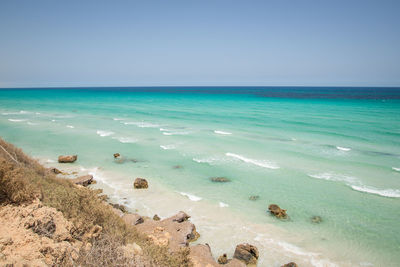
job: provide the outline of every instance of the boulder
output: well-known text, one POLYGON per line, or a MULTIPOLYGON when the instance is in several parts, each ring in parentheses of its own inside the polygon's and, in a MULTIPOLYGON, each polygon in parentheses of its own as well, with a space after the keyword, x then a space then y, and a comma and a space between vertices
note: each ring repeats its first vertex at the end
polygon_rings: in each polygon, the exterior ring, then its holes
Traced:
POLYGON ((134 188, 137 189, 147 189, 148 187, 148 183, 146 179, 140 178, 136 178, 134 182, 134 188))
POLYGON ((230 182, 230 179, 225 177, 212 177, 209 179, 213 182, 222 183, 226 182, 230 182))
MULTIPOLYGON (((217 267, 225 263, 217 263, 213 257, 211 250, 208 244, 197 244, 199 245, 191 246, 190 249, 189 258, 193 266, 194 267, 217 267)), ((246 267, 245 263, 237 259, 230 259, 232 260, 227 260, 227 263, 223 266, 230 267, 246 267)))
POLYGON ((58 162, 61 163, 72 163, 76 161, 77 159, 77 155, 60 155, 58 158, 58 162))
POLYGON ((119 153, 115 153, 113 154, 114 158, 119 158, 120 156, 120 154, 119 153))
POLYGON ((112 207, 121 211, 124 213, 127 213, 127 210, 125 206, 120 204, 116 204, 110 203, 110 204, 112 207))
POLYGON ((287 218, 286 210, 282 209, 277 205, 275 204, 270 204, 268 208, 271 214, 278 218, 283 219, 287 218))
POLYGON ((153 216, 153 220, 156 221, 160 221, 160 217, 156 214, 153 216))
POLYGON ((221 264, 227 264, 228 262, 227 254, 224 254, 218 258, 218 263, 221 264))
POLYGON ((280 267, 298 267, 298 266, 295 262, 291 262, 286 264, 285 264, 280 267))
POLYGON ((259 259, 259 254, 258 250, 255 246, 245 243, 237 245, 234 254, 233 258, 235 258, 242 261, 247 265, 257 265, 258 257, 259 259))
POLYGON ((75 184, 85 186, 87 186, 93 182, 93 176, 91 175, 83 175, 85 176, 81 176, 70 180, 75 184))
POLYGON ((56 168, 51 168, 49 169, 51 173, 58 174, 63 173, 61 171, 56 168))
POLYGON ((257 195, 253 195, 249 197, 249 200, 254 201, 258 200, 258 199, 261 197, 257 195))
POLYGON ((315 216, 311 217, 311 222, 317 224, 321 223, 322 222, 322 218, 319 216, 315 216))
POLYGON ((132 225, 136 225, 140 224, 144 222, 144 220, 140 215, 133 213, 131 214, 126 214, 122 216, 122 218, 127 224, 132 225))

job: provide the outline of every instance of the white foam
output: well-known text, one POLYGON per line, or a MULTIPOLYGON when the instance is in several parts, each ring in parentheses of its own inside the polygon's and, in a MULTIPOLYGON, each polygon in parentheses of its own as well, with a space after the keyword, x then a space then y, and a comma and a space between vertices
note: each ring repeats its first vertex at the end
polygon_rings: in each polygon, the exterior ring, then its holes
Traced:
POLYGON ((73 129, 74 127, 75 129, 75 127, 71 125, 68 125, 65 127, 73 129))
POLYGON ((400 172, 400 168, 394 167, 392 167, 392 170, 399 172, 400 172))
POLYGON ((349 151, 352 149, 350 148, 344 147, 336 146, 337 149, 343 151, 349 151))
POLYGON ((244 162, 252 164, 260 167, 272 169, 279 169, 280 167, 273 163, 268 161, 263 160, 259 160, 251 159, 244 157, 244 156, 232 153, 227 153, 224 155, 238 159, 244 162))
POLYGON ((18 112, 5 112, 1 114, 4 115, 14 115, 27 114, 32 113, 27 111, 22 110, 18 112))
POLYGON ((138 140, 134 138, 130 137, 112 137, 112 138, 117 140, 121 142, 122 143, 136 143, 138 140))
POLYGON ((200 163, 212 163, 218 160, 219 159, 214 157, 211 157, 207 158, 192 158, 193 161, 200 163))
POLYGON ((38 125, 38 123, 29 122, 28 120, 27 124, 30 125, 38 125))
POLYGON ((159 125, 147 122, 122 122, 126 125, 136 125, 137 127, 144 128, 155 128, 159 127, 159 125))
POLYGON ((357 191, 373 194, 379 195, 384 197, 395 198, 400 198, 400 190, 396 189, 378 189, 371 187, 364 186, 360 186, 352 185, 351 188, 357 191))
POLYGON ((194 201, 199 201, 203 198, 194 195, 183 192, 180 192, 180 194, 188 198, 189 200, 194 201))
POLYGON ((334 181, 339 181, 353 184, 358 182, 357 178, 350 176, 340 174, 336 174, 331 172, 324 172, 326 173, 314 174, 309 174, 308 176, 313 178, 325 180, 334 181))
POLYGON ((188 132, 163 132, 163 135, 169 135, 167 136, 176 135, 186 135, 190 133, 188 132))
POLYGON ((171 131, 169 129, 161 128, 158 129, 161 131, 171 131))
POLYGON ((54 122, 57 120, 53 119, 50 121, 54 122))
POLYGON ((160 149, 161 148, 165 150, 169 150, 177 148, 175 147, 177 146, 170 144, 172 145, 160 145, 160 149))
POLYGON ((225 203, 221 202, 219 202, 219 207, 224 208, 225 207, 229 207, 229 205, 225 203))
POLYGON ((23 119, 8 119, 8 121, 13 122, 23 122, 27 120, 23 119))
POLYGON ((47 159, 46 162, 49 163, 55 163, 55 161, 51 159, 47 159))
POLYGON ((125 119, 119 118, 113 118, 114 121, 120 121, 125 119))
POLYGON ((214 133, 222 135, 230 135, 233 133, 218 130, 215 130, 214 133))
POLYGON ((97 130, 97 132, 96 132, 99 136, 104 137, 109 136, 114 134, 114 132, 110 131, 97 130))

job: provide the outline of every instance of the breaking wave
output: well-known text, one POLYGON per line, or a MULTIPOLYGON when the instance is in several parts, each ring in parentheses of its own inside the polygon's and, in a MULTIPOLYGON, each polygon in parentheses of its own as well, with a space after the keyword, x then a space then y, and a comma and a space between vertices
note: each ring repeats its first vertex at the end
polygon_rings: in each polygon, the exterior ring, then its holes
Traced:
POLYGON ((272 169, 279 169, 280 167, 273 163, 265 160, 259 160, 251 159, 244 157, 244 156, 228 152, 228 153, 225 154, 226 156, 235 158, 242 161, 246 163, 249 163, 260 167, 272 169))

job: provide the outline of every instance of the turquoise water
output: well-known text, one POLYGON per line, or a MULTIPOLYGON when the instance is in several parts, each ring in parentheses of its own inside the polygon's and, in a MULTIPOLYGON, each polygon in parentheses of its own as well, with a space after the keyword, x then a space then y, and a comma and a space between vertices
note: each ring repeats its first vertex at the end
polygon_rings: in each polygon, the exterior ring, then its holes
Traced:
MULTIPOLYGON (((268 225, 276 228, 276 234, 269 232, 269 239, 262 240, 263 233, 247 241, 262 243, 262 266, 279 266, 276 258, 295 259, 310 257, 302 266, 326 266, 330 265, 357 266, 398 266, 400 252, 400 89, 376 89, 276 88, 193 88, 186 90, 173 88, 133 90, 128 91, 103 88, 98 90, 91 89, 57 90, 0 90, 0 135, 36 158, 55 160, 59 154, 79 154, 79 160, 75 165, 86 169, 97 168, 101 184, 108 186, 116 199, 121 195, 133 210, 140 207, 130 186, 134 178, 142 176, 177 199, 167 205, 172 210, 178 210, 182 204, 191 209, 204 204, 203 214, 193 214, 193 219, 199 221, 201 234, 201 216, 218 216, 219 210, 235 216, 224 215, 230 220, 237 216, 244 218, 235 223, 235 227, 254 225, 262 227, 268 225), (290 220, 280 221, 268 215, 266 211, 270 203, 276 203, 287 210, 290 220), (286 244, 279 257, 272 256, 268 242, 271 238, 275 240, 282 239, 286 244), (122 164, 116 163, 111 156, 117 151, 126 159, 136 159, 122 164), (232 182, 221 184, 211 182, 210 177, 227 176, 232 182), (313 261, 315 251, 330 263, 313 261), (313 216, 321 216, 323 222, 315 225, 309 220, 313 216), (249 201, 250 195, 259 195, 258 201, 249 201), (172 168, 178 164, 183 168, 172 168)), ((236 244, 226 244, 228 239, 224 241, 212 240, 219 252, 230 248, 236 244)), ((228 226, 221 223, 213 228, 216 234, 224 232, 228 226)), ((164 205, 149 201, 152 211, 162 213, 157 207, 164 205)))

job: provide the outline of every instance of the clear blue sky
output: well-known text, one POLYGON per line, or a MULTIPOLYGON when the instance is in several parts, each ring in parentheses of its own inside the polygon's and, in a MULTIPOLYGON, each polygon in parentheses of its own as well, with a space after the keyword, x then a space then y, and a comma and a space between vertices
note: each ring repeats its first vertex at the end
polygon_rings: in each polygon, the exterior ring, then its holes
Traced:
POLYGON ((136 1, 84 1, 0 0, 0 87, 72 86, 215 85, 339 85, 362 86, 400 86, 400 1, 339 0, 327 1, 288 0, 258 1, 249 0, 237 1, 232 0, 136 1))

